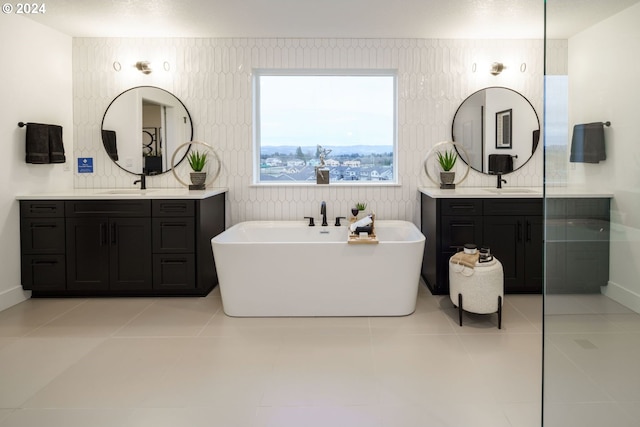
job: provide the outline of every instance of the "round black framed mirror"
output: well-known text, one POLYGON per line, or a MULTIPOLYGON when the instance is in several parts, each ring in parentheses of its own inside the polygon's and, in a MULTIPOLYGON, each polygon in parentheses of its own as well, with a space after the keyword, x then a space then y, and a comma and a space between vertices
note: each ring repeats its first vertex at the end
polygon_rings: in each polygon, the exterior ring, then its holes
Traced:
MULTIPOLYGON (((193 139, 193 127, 190 114, 180 99, 170 92, 160 88, 151 86, 139 86, 126 90, 113 99, 104 114, 101 128, 103 145, 109 157, 121 168, 133 174, 158 175, 171 170, 171 157, 176 147, 193 139)), ((181 158, 176 164, 180 164, 181 158)))
POLYGON ((540 136, 540 124, 538 116, 530 101, 518 92, 504 87, 487 87, 472 94, 461 103, 454 116, 452 127, 452 140, 464 148, 467 153, 458 152, 460 158, 476 171, 489 174, 506 174, 514 171, 526 164, 537 148, 540 136))

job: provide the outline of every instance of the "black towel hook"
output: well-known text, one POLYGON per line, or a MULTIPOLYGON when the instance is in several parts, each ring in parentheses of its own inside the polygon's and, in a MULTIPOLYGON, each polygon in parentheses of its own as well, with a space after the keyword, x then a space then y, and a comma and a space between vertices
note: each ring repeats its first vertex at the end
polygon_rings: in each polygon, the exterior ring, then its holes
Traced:
POLYGON ((21 127, 25 127, 28 123, 25 123, 21 121, 21 122, 18 123, 18 127, 23 128, 21 127))
POLYGON ((605 121, 607 122, 603 122, 603 125, 607 127, 610 127, 611 126, 611 122, 609 121, 605 121))

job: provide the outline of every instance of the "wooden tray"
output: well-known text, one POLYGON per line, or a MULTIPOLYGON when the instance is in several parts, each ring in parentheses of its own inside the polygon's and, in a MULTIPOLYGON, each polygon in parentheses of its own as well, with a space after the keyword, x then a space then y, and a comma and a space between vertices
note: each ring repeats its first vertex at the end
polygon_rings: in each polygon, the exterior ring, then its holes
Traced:
POLYGON ((379 242, 376 235, 372 233, 373 234, 370 234, 368 238, 362 238, 357 235, 350 233, 348 236, 348 243, 351 244, 378 244, 379 242))

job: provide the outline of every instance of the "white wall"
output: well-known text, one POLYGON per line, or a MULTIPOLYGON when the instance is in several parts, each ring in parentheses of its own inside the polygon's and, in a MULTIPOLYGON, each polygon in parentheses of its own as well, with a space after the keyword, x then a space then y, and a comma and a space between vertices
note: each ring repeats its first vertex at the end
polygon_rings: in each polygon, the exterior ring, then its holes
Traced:
POLYGON ((0 80, 2 87, 2 94, 0 98, 0 132, 3 148, 0 164, 0 216, 0 271, 2 275, 0 282, 0 310, 24 300, 30 295, 22 290, 20 280, 19 209, 15 196, 19 193, 36 192, 73 187, 73 173, 65 170, 65 165, 71 167, 73 159, 72 69, 71 65, 72 47, 71 38, 26 18, 14 15, 2 15, 0 19, 0 56, 2 63, 0 70, 0 80), (17 126, 20 120, 63 125, 63 137, 68 164, 33 165, 25 163, 25 129, 17 126))
MULTIPOLYGON (((96 173, 76 177, 76 186, 89 188, 132 187, 134 177, 116 168, 105 154, 100 141, 100 120, 111 99, 132 86, 153 85, 173 92, 184 102, 192 117, 195 129, 194 138, 216 146, 223 163, 223 171, 215 185, 229 188, 227 220, 229 225, 251 219, 301 219, 305 216, 319 215, 320 201, 327 200, 328 216, 346 216, 354 202, 364 201, 383 219, 419 220, 418 186, 434 186, 423 174, 422 159, 436 142, 451 139, 451 121, 459 104, 476 90, 489 86, 505 86, 520 92, 532 102, 540 118, 543 92, 543 40, 289 39, 117 39, 74 38, 74 98, 76 113, 77 155, 95 157, 96 173), (399 94, 399 137, 398 146, 400 187, 252 187, 252 104, 251 73, 254 68, 398 68, 399 94), (154 69, 153 74, 143 75, 132 66, 139 60, 150 60, 154 69), (489 64, 495 61, 505 62, 507 69, 497 77, 489 74, 489 64), (122 70, 115 73, 112 62, 121 62, 122 70), (162 65, 166 60, 170 65, 171 71, 164 71, 162 65), (521 63, 527 63, 526 72, 520 72, 521 63), (471 72, 475 62, 478 71, 471 72)), ((519 171, 506 177, 510 186, 542 186, 542 150, 538 150, 532 161, 519 171)), ((462 186, 496 186, 495 177, 472 173, 462 186)), ((147 180, 148 187, 174 187, 179 185, 170 173, 147 180)))
POLYGON ((611 121, 611 128, 605 128, 607 159, 599 164, 570 164, 568 180, 570 184, 586 186, 613 192, 612 209, 612 235, 609 285, 603 289, 603 293, 635 310, 640 312, 640 203, 640 146, 638 122, 638 101, 640 97, 640 57, 635 53, 640 51, 640 33, 637 26, 640 21, 640 5, 639 3, 569 39, 569 108, 570 126, 579 123, 602 121, 611 121))

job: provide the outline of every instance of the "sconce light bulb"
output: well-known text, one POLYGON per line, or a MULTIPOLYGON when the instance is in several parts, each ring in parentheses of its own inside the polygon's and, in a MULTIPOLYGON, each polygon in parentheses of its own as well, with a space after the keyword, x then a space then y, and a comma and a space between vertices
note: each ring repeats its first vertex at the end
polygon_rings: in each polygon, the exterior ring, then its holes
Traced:
POLYGON ((490 73, 495 76, 499 75, 506 67, 505 68, 504 64, 497 62, 493 62, 491 68, 490 73))
POLYGON ((149 74, 153 71, 152 70, 148 61, 138 61, 135 65, 138 70, 140 71, 144 74, 149 74))

